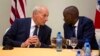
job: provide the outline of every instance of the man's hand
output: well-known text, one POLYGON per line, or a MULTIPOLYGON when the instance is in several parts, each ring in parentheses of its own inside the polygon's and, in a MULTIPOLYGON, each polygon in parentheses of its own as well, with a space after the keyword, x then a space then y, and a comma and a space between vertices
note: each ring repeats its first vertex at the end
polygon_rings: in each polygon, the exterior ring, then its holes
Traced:
POLYGON ((30 41, 28 39, 20 45, 22 46, 20 47, 26 48, 31 45, 30 41))
POLYGON ((35 45, 35 47, 40 47, 41 45, 40 40, 39 42, 38 36, 34 35, 35 36, 31 36, 23 43, 22 43, 21 47, 27 47, 31 45, 35 45))
POLYGON ((39 40, 38 36, 35 35, 29 38, 31 45, 35 45, 35 47, 40 47, 41 45, 41 44, 39 40))

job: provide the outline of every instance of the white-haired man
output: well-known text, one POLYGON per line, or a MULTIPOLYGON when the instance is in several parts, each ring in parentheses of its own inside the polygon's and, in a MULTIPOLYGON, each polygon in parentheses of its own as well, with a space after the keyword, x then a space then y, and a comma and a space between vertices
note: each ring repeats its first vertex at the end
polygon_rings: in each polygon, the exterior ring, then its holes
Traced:
POLYGON ((51 32, 52 31, 51 28, 50 28, 45 24, 48 20, 49 13, 47 7, 43 6, 37 6, 33 9, 32 18, 26 18, 14 20, 16 21, 14 23, 4 36, 3 39, 3 46, 7 46, 18 47, 25 47, 23 48, 30 47, 41 47, 46 48, 44 47, 49 47, 50 43, 51 44, 50 40, 51 32), (36 30, 36 34, 35 32, 36 30))

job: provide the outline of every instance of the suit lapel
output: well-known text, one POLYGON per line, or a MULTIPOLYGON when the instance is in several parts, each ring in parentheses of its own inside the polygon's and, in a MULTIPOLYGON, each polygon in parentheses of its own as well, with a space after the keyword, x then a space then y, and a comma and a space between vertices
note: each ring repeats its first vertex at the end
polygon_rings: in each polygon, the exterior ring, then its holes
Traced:
POLYGON ((29 37, 31 24, 31 18, 27 18, 25 23, 26 25, 26 33, 27 37, 29 37))
POLYGON ((80 38, 81 32, 81 30, 82 26, 81 28, 82 24, 82 20, 79 16, 79 21, 77 31, 77 38, 80 38))
POLYGON ((67 33, 69 38, 73 36, 72 26, 70 26, 67 28, 68 32, 67 33))
POLYGON ((71 36, 69 37, 73 37, 73 33, 74 35, 73 31, 73 27, 71 25, 69 29, 70 30, 70 34, 71 36))
MULTIPOLYGON (((38 36, 40 40, 40 42, 42 38, 40 37, 44 37, 44 29, 43 31, 44 27, 43 29, 44 26, 41 26, 39 30, 39 32, 38 36)), ((46 34, 46 33, 45 32, 45 34, 46 34)))

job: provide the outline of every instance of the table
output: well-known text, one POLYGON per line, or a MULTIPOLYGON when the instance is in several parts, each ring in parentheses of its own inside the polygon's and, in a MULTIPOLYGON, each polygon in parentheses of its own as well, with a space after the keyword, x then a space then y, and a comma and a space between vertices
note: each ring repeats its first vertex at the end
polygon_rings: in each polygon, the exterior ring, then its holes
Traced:
MULTIPOLYGON (((77 50, 67 49, 63 49, 62 52, 57 52, 55 48, 17 48, 17 47, 12 50, 2 50, 2 47, 0 47, 0 56, 76 56, 76 54, 77 50)), ((91 52, 92 56, 98 56, 98 50, 92 50, 92 54, 91 52)), ((83 53, 82 49, 81 52, 82 53, 83 53)), ((82 54, 82 56, 83 56, 83 55, 82 54)))

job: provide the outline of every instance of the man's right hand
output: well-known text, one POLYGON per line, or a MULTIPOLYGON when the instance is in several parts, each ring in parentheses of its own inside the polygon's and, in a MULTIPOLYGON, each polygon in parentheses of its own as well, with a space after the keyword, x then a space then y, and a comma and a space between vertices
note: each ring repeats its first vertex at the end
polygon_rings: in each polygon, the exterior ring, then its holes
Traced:
POLYGON ((21 47, 26 48, 31 45, 29 38, 27 40, 21 44, 21 47))
POLYGON ((21 44, 21 47, 27 48, 28 47, 31 45, 41 46, 41 44, 37 36, 36 35, 34 36, 30 36, 26 41, 21 44))

